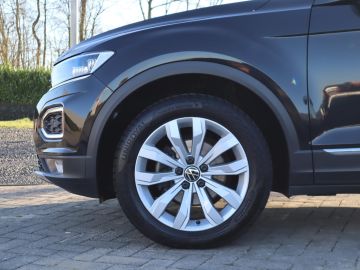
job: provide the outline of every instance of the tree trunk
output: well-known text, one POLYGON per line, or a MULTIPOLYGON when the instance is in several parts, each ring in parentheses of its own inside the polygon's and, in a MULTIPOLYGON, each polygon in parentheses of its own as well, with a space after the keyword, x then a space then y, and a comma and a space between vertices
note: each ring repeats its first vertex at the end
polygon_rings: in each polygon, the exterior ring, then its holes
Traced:
POLYGON ((79 27, 79 37, 80 41, 83 41, 85 38, 85 28, 86 10, 87 0, 81 0, 80 20, 79 27))
POLYGON ((23 17, 22 22, 22 45, 21 62, 21 67, 29 67, 28 63, 30 62, 25 60, 27 60, 27 58, 29 49, 28 42, 27 33, 28 35, 27 29, 25 25, 25 20, 23 17))
POLYGON ((147 19, 151 19, 152 17, 152 9, 153 11, 152 2, 154 0, 148 0, 148 10, 147 19))
POLYGON ((43 59, 42 66, 45 67, 46 65, 46 59, 47 41, 47 5, 47 0, 44 0, 43 10, 44 14, 44 18, 43 33, 43 45, 44 43, 43 50, 43 59))
POLYGON ((0 34, 1 38, 0 49, 0 59, 3 64, 7 65, 9 62, 9 41, 6 28, 6 23, 2 8, 1 4, 0 7, 0 34))
POLYGON ((20 5, 19 0, 16 0, 15 5, 15 24, 18 41, 17 39, 17 49, 15 61, 15 66, 20 68, 22 49, 22 39, 20 21, 20 5))
POLYGON ((39 67, 40 63, 40 58, 41 46, 41 42, 39 38, 36 33, 36 25, 38 24, 40 17, 40 0, 37 0, 37 16, 34 21, 32 25, 32 33, 35 39, 37 44, 36 55, 36 66, 39 67))

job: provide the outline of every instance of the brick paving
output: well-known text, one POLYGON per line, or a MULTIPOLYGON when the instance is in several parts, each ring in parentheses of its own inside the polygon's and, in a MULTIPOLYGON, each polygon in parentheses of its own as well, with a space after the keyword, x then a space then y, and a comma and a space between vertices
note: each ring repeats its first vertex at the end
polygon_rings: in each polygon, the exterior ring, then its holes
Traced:
POLYGON ((110 269, 202 269, 206 270, 217 269, 289 269, 293 270, 300 269, 360 269, 360 195, 343 195, 324 197, 299 196, 289 199, 274 193, 265 210, 257 222, 246 234, 229 244, 215 249, 197 250, 178 250, 165 247, 152 242, 140 234, 128 221, 115 200, 111 200, 99 205, 97 200, 73 195, 51 185, 29 186, 0 187, 0 269, 40 270, 45 269, 110 269))

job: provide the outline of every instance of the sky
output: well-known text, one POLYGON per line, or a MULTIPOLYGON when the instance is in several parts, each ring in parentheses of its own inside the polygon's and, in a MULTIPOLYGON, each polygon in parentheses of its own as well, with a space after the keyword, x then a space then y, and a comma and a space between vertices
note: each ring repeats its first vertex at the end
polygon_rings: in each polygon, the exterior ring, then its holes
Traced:
MULTIPOLYGON (((138 0, 104 0, 105 12, 101 15, 100 22, 101 32, 109 30, 125 25, 142 20, 141 9, 140 11, 138 0)), ((182 11, 185 7, 184 4, 173 4, 170 12, 173 13, 182 11)), ((160 8, 155 10, 154 11, 154 16, 164 15, 164 10, 160 8)), ((242 0, 223 0, 223 4, 230 3, 239 2, 242 0)), ((205 0, 202 0, 203 7, 209 1, 205 0)))

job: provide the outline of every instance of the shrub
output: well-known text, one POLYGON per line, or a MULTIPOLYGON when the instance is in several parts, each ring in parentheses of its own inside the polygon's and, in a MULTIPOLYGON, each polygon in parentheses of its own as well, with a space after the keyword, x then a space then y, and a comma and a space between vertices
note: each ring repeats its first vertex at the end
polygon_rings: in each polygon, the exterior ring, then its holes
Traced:
POLYGON ((41 97, 51 86, 50 80, 51 74, 49 70, 44 68, 30 69, 16 69, 8 66, 0 65, 0 104, 13 105, 30 105, 34 106, 38 102, 41 97))

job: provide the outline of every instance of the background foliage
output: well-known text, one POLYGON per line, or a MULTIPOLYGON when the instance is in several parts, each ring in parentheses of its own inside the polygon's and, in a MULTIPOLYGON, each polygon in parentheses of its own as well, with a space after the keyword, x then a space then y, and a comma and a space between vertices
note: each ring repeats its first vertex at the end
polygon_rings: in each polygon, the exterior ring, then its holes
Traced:
POLYGON ((30 69, 18 69, 12 68, 8 66, 0 65, 0 103, 5 104, 30 105, 34 105, 38 102, 41 97, 51 86, 50 80, 51 76, 50 70, 42 68, 30 69))

